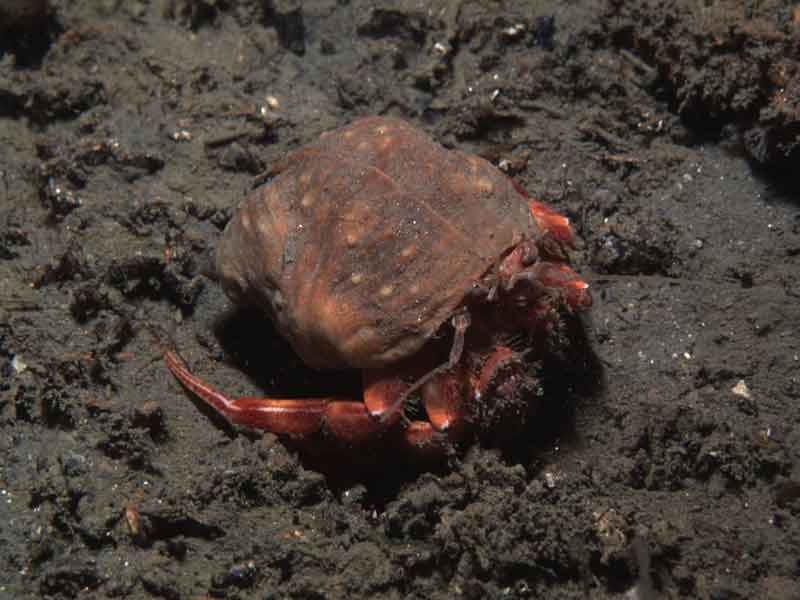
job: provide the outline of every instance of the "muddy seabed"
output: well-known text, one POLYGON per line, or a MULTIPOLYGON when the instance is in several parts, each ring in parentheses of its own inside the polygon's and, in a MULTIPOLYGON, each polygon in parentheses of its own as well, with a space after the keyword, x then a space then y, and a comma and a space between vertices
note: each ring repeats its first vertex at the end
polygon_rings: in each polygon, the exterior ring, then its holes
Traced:
POLYGON ((800 13, 791 2, 450 1, 88 1, 78 2, 4 2, 0 48, 0 598, 103 598, 796 598, 800 597, 800 340, 800 222, 796 173, 800 155, 800 13), (519 438, 496 449, 484 439, 469 445, 437 471, 391 463, 369 475, 325 472, 274 437, 235 430, 187 395, 166 372, 154 332, 166 332, 196 372, 233 394, 324 393, 353 383, 306 370, 259 316, 236 311, 201 270, 234 208, 269 164, 324 131, 369 113, 405 117, 444 143, 501 162, 527 189, 571 217, 580 237, 573 262, 592 284, 596 306, 572 327, 571 346, 543 362, 541 410, 519 438))

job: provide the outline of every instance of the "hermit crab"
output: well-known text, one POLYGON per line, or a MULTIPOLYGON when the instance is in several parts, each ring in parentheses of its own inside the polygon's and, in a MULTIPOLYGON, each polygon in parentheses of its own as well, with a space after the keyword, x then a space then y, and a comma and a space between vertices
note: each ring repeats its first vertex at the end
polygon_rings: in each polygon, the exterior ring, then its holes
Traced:
POLYGON ((511 341, 523 333, 533 340, 551 330, 562 312, 580 310, 592 305, 588 286, 567 264, 566 250, 575 240, 568 219, 528 196, 520 186, 482 158, 442 147, 421 131, 396 118, 368 117, 322 135, 319 140, 293 153, 272 168, 268 180, 241 204, 216 249, 216 272, 223 289, 233 302, 261 307, 304 362, 313 368, 361 370, 363 398, 229 398, 192 374, 174 351, 165 352, 166 366, 186 388, 235 423, 282 434, 308 435, 316 432, 354 446, 392 432, 409 449, 434 452, 468 432, 476 407, 483 403, 522 401, 533 383, 511 341), (410 418, 405 407, 412 397, 421 408, 410 418))

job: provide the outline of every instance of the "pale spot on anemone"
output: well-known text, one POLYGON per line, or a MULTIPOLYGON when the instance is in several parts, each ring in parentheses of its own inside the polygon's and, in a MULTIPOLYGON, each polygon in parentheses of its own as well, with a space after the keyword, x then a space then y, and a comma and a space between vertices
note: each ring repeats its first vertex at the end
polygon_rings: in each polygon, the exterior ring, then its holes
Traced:
POLYGON ((259 219, 257 222, 257 226, 261 235, 265 237, 272 236, 273 232, 270 222, 266 219, 259 219))
POLYGON ((363 275, 360 273, 353 273, 350 278, 352 283, 355 285, 359 284, 363 279, 363 275))
POLYGON ((342 341, 342 349, 345 354, 355 353, 358 354, 363 354, 365 350, 370 350, 376 344, 378 337, 378 332, 375 328, 368 326, 362 326, 356 330, 342 341))
POLYGON ((482 193, 491 193, 494 187, 492 182, 489 178, 483 177, 478 177, 473 180, 473 185, 475 189, 482 193))
POLYGON ((386 297, 390 296, 393 292, 394 289, 392 285, 385 285, 381 287, 379 292, 382 297, 386 297))
POLYGON ((242 227, 248 231, 251 227, 251 219, 247 210, 240 211, 240 219, 242 227))

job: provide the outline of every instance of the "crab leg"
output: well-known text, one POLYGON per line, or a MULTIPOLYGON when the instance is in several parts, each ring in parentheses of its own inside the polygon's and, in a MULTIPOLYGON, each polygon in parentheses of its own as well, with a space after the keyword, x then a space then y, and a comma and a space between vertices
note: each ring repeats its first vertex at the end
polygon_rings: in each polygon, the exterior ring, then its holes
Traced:
POLYGON ((288 399, 245 397, 232 399, 209 385, 189 371, 174 351, 167 351, 164 356, 166 366, 184 387, 234 423, 280 434, 309 434, 323 429, 336 438, 349 443, 359 443, 379 434, 397 422, 402 411, 402 405, 393 414, 391 410, 408 385, 398 379, 381 378, 369 371, 365 372, 365 389, 363 402, 337 398, 318 398, 288 399))
POLYGON ((407 445, 418 447, 431 456, 441 453, 444 448, 443 440, 454 442, 462 438, 469 424, 470 413, 469 406, 470 402, 492 397, 498 392, 512 393, 520 388, 519 383, 522 378, 526 377, 519 355, 506 346, 498 346, 488 357, 476 375, 470 376, 468 368, 462 365, 454 372, 444 372, 427 382, 421 389, 422 399, 429 421, 416 421, 411 423, 404 433, 407 445))
POLYGON ((525 198, 532 213, 537 223, 541 229, 548 232, 554 238, 570 247, 574 246, 575 237, 569 219, 555 211, 548 206, 530 197, 528 193, 513 177, 511 181, 515 189, 525 198))
POLYGON ((436 431, 451 433, 455 430, 460 430, 466 415, 466 400, 469 394, 469 376, 466 369, 463 365, 459 365, 452 370, 448 370, 425 383, 420 392, 423 405, 431 425, 436 431))
MULTIPOLYGON (((448 438, 452 440, 460 434, 462 428, 452 427, 462 424, 464 416, 461 412, 465 387, 459 379, 446 372, 432 378, 421 387, 420 393, 429 421, 410 421, 405 427, 402 439, 405 445, 421 458, 436 459, 442 456, 446 448, 444 443, 448 438), (446 431, 448 436, 441 435, 446 431)), ((370 371, 364 373, 365 383, 365 396, 364 403, 372 415, 394 423, 401 417, 404 404, 404 397, 412 386, 397 379, 381 378, 379 372, 370 371)))
POLYGON ((424 421, 413 421, 405 428, 403 436, 403 441, 406 446, 413 451, 418 458, 427 459, 439 459, 444 455, 447 448, 447 436, 433 428, 430 422, 424 421))
POLYGON ((184 387, 196 396, 214 408, 233 423, 244 425, 277 433, 296 434, 307 434, 320 429, 329 399, 291 399, 277 400, 248 397, 231 399, 191 373, 173 351, 167 351, 164 356, 166 366, 184 387))
POLYGON ((505 384, 524 374, 520 356, 511 349, 505 346, 498 346, 484 363, 480 371, 476 387, 476 396, 480 398, 492 395, 496 388, 501 387, 505 384))
MULTIPOLYGON (((538 276, 541 283, 548 287, 561 288, 565 293, 565 300, 572 309, 587 308, 591 306, 593 300, 588 290, 589 285, 584 281, 566 264, 560 263, 543 262, 540 267, 538 276)), ((528 205, 538 225, 555 239, 573 248, 576 239, 568 218, 558 213, 546 205, 528 197, 528 205)))
POLYGON ((390 376, 379 370, 365 370, 362 375, 363 383, 364 406, 372 419, 387 426, 396 423, 402 415, 404 406, 403 396, 410 387, 408 383, 397 377, 390 376))
POLYGON ((571 247, 574 247, 575 237, 569 219, 555 211, 546 205, 533 199, 528 198, 528 205, 538 225, 544 230, 550 233, 551 236, 561 242, 571 247))
MULTIPOLYGON (((324 430, 337 439, 350 444, 359 444, 370 440, 389 428, 390 423, 381 421, 372 417, 368 411, 366 406, 363 402, 333 399, 327 403, 324 413, 324 430)), ((270 402, 281 402, 278 400, 271 400, 270 402)))
POLYGON ((589 284, 582 280, 578 274, 568 266, 562 263, 541 262, 536 266, 535 276, 540 284, 550 288, 563 290, 565 302, 573 309, 587 308, 592 305, 592 298, 588 290, 589 284))
POLYGON ((404 443, 420 455, 433 458, 441 456, 447 447, 446 442, 454 442, 461 438, 464 432, 467 418, 467 402, 469 378, 463 365, 458 365, 455 372, 447 370, 437 374, 424 383, 420 390, 421 399, 429 420, 411 421, 404 431, 404 443))
MULTIPOLYGON (((411 386, 400 378, 387 376, 381 371, 364 371, 364 402, 338 398, 315 398, 293 399, 247 397, 232 399, 191 373, 174 351, 167 351, 164 356, 166 366, 186 389, 215 409, 233 423, 279 434, 307 435, 322 430, 341 441, 354 444, 363 443, 386 431, 398 422, 402 414, 404 403, 399 401, 411 386)), ((505 347, 496 350, 485 363, 479 377, 473 379, 463 362, 438 374, 423 385, 420 392, 429 421, 411 421, 403 433, 403 442, 418 454, 433 458, 441 456, 445 450, 447 441, 455 441, 463 436, 468 416, 468 404, 474 387, 476 399, 489 391, 489 387, 496 384, 497 375, 504 367, 513 353, 505 347)))
POLYGON ((545 260, 540 260, 530 267, 525 267, 522 262, 521 257, 525 250, 518 247, 501 262, 499 270, 503 288, 508 292, 512 291, 519 282, 526 281, 535 289, 546 289, 559 290, 566 304, 574 310, 591 307, 592 301, 588 284, 572 269, 564 263, 545 260))

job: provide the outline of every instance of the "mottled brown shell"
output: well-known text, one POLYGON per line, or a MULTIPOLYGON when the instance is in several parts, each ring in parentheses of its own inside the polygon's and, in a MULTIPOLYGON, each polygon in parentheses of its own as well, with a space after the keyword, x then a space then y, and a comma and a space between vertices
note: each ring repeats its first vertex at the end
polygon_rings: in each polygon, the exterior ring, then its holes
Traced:
POLYGON ((505 175, 481 158, 445 149, 422 132, 395 118, 369 117, 322 135, 319 141, 289 155, 275 178, 249 195, 227 227, 217 251, 217 273, 231 300, 263 306, 306 364, 319 368, 376 368, 414 354, 458 308, 472 284, 493 268, 499 257, 522 240, 537 236, 538 230, 525 201, 505 175))

